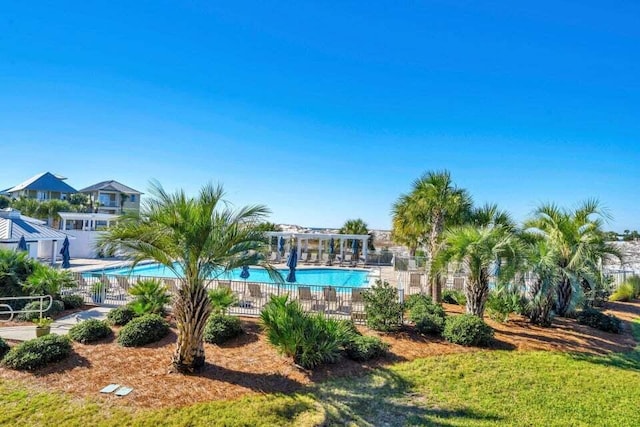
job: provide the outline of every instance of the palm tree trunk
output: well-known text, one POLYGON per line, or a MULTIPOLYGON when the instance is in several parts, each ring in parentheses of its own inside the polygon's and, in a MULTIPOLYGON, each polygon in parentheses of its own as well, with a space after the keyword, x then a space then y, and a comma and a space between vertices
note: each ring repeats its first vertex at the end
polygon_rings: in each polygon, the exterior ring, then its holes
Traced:
POLYGON ((488 274, 482 273, 477 283, 470 282, 469 280, 465 287, 465 295, 467 300, 466 307, 466 313, 478 316, 478 317, 482 318, 484 313, 486 301, 488 296, 488 274))
MULTIPOLYGON (((431 265, 438 249, 438 241, 444 227, 444 219, 440 213, 435 213, 433 219, 433 225, 430 233, 429 242, 429 262, 430 266, 429 269, 431 272, 431 265)), ((431 285, 432 299, 436 302, 441 302, 442 288, 442 278, 439 273, 431 276, 431 285)))
POLYGON ((548 291, 543 294, 543 283, 542 279, 537 279, 534 283, 530 291, 531 297, 531 307, 528 316, 531 323, 546 326, 551 326, 551 312, 553 305, 553 291, 548 291))
POLYGON ((557 295, 556 312, 559 316, 564 317, 568 313, 569 309, 571 303, 573 290, 570 279, 565 275, 563 275, 562 279, 557 289, 557 295))
POLYGON ((199 282, 189 285, 183 282, 183 286, 179 290, 174 306, 178 332, 178 339, 172 361, 171 371, 183 373, 192 373, 203 367, 205 363, 205 357, 203 341, 204 329, 211 310, 210 304, 206 290, 199 282))

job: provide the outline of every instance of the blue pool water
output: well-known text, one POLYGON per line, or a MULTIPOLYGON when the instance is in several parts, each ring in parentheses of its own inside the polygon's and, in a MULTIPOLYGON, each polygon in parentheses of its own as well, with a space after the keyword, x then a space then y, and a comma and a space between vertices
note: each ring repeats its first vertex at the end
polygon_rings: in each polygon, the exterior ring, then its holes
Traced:
MULTIPOLYGON (((315 285, 345 286, 350 287, 362 287, 368 285, 368 275, 366 270, 335 268, 312 268, 310 269, 296 269, 296 284, 315 285)), ((100 273, 116 275, 162 277, 175 278, 176 276, 172 271, 157 263, 140 265, 132 269, 130 267, 118 268, 114 268, 90 272, 93 273, 100 273)), ((275 283, 269 276, 264 269, 257 267, 249 269, 250 276, 247 281, 252 282, 275 283)), ((225 274, 214 274, 212 278, 227 280, 241 281, 245 280, 239 276, 243 269, 238 268, 231 271, 225 274)), ((280 269, 278 270, 285 279, 289 271, 288 269, 280 269)))

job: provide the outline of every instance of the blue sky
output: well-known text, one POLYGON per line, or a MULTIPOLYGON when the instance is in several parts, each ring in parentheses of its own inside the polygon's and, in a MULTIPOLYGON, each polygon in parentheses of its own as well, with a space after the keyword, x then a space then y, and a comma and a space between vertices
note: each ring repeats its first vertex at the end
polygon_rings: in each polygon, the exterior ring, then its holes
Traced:
POLYGON ((640 5, 636 2, 536 2, 534 6, 507 2, 267 2, 227 2, 223 7, 200 1, 152 2, 53 2, 35 5, 22 2, 7 2, 0 17, 0 187, 7 187, 45 170, 65 175, 76 189, 106 179, 115 179, 145 192, 150 178, 159 179, 168 189, 183 188, 192 193, 208 180, 223 183, 233 204, 264 203, 273 210, 271 221, 312 226, 339 226, 348 218, 361 217, 373 228, 389 228, 391 204, 423 171, 449 168, 457 185, 468 189, 477 203, 495 202, 521 220, 540 202, 551 201, 570 206, 588 197, 598 197, 616 217, 610 229, 640 229, 640 25, 640 5))

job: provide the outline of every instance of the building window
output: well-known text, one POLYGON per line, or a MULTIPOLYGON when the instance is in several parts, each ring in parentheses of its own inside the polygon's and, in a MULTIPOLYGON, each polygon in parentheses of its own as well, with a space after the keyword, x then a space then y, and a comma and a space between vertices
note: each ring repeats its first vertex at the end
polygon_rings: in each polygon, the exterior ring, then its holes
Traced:
POLYGON ((130 202, 135 202, 136 200, 136 196, 133 194, 131 194, 130 197, 130 202))
POLYGON ((37 191, 37 192, 36 196, 37 200, 42 201, 47 199, 47 193, 43 191, 37 191))

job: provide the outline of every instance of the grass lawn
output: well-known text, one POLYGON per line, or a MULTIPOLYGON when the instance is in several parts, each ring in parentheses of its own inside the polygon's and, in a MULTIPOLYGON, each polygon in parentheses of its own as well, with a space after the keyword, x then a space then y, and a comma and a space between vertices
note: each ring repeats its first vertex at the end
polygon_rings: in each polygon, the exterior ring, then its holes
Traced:
MULTIPOLYGON (((84 400, 74 399, 62 394, 38 392, 12 381, 0 383, 0 425, 119 425, 171 425, 182 426, 215 425, 345 425, 370 426, 391 425, 486 426, 492 425, 625 426, 640 425, 640 346, 633 352, 603 356, 572 355, 558 352, 543 352, 484 351, 425 358, 376 369, 365 376, 328 381, 291 395, 272 394, 235 400, 205 403, 177 409, 143 410, 135 411, 84 400)), ((633 329, 636 339, 640 339, 640 323, 636 322, 633 329)))

